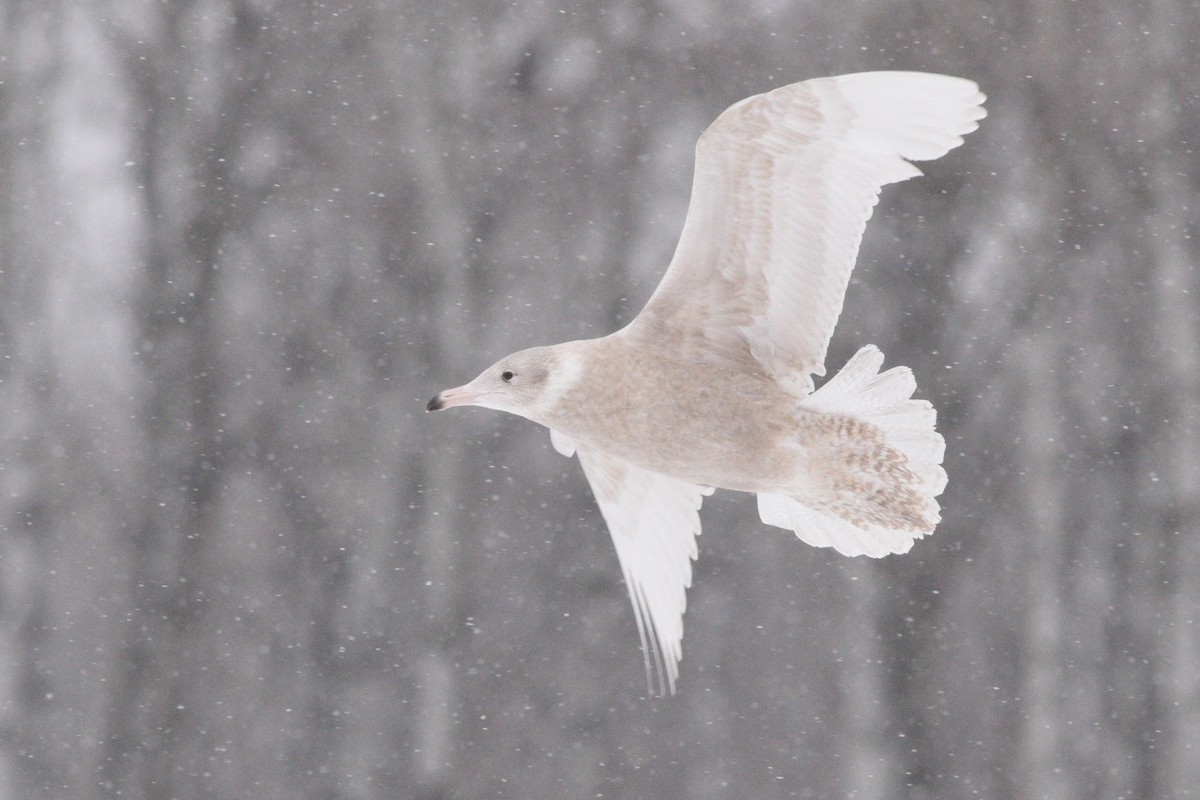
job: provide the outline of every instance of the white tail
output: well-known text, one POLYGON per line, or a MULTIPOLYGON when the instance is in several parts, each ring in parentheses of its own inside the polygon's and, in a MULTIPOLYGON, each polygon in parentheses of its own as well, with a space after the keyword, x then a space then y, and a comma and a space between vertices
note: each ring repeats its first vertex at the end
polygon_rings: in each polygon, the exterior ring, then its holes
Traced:
POLYGON ((941 465, 945 449, 944 440, 935 430, 936 413, 928 401, 910 399, 917 386, 910 370, 900 366, 879 374, 884 355, 872 344, 860 349, 836 376, 800 403, 805 410, 829 416, 828 436, 815 443, 805 443, 814 452, 814 489, 794 495, 758 494, 759 513, 764 523, 795 531, 801 540, 818 547, 830 546, 842 554, 878 556, 909 551, 914 540, 932 532, 941 515, 936 498, 945 488, 947 477, 941 465))

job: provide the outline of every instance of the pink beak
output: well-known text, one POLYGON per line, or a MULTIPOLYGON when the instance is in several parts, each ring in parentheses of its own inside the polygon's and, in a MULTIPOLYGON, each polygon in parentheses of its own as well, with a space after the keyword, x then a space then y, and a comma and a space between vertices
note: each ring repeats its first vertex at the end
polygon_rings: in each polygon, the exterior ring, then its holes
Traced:
POLYGON ((434 411, 461 405, 468 405, 474 403, 478 397, 478 393, 469 389, 465 386, 445 390, 439 393, 430 400, 426 407, 426 411, 434 411))

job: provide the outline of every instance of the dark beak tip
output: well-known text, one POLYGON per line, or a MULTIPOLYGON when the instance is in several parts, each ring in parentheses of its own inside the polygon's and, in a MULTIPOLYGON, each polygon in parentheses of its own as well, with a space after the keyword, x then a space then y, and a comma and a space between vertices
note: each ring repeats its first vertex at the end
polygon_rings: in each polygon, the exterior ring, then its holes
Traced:
POLYGON ((443 406, 440 393, 433 397, 427 404, 425 410, 428 412, 440 410, 444 407, 443 406))

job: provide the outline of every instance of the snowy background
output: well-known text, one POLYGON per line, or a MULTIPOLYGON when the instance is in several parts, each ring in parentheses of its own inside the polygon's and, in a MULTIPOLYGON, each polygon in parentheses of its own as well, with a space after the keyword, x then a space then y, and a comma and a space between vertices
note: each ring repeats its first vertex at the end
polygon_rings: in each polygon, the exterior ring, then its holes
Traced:
POLYGON ((8 0, 0 13, 0 798, 788 798, 1184 798, 1200 792, 1200 9, 1195 0, 1123 2, 605 0, 557 3, 8 0), (990 97, 985 124, 922 179, 887 189, 868 232, 829 360, 836 366, 867 341, 914 370, 948 441, 944 523, 908 555, 870 563, 815 550, 759 522, 750 497, 723 492, 707 501, 677 697, 647 699, 634 621, 610 541, 577 464, 552 452, 546 432, 522 420, 476 409, 426 416, 424 402, 514 348, 606 333, 636 314, 663 272, 683 220, 695 137, 731 101, 803 78, 878 68, 923 69, 973 77, 990 97))

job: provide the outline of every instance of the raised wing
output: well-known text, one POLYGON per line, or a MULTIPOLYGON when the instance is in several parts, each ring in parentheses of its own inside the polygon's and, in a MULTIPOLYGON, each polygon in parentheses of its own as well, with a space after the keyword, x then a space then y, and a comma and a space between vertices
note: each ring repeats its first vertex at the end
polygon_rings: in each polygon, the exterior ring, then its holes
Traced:
POLYGON ((680 241, 664 279, 639 316, 625 330, 623 335, 674 340, 685 358, 760 369, 797 394, 812 392, 812 374, 823 375, 825 355, 865 228, 882 186, 922 174, 909 160, 934 160, 957 146, 985 115, 977 85, 966 79, 924 73, 874 72, 805 81, 743 100, 723 112, 698 140, 692 197, 680 241))
POLYGON ((659 692, 673 693, 678 674, 686 599, 685 589, 691 586, 691 561, 697 557, 696 537, 700 531, 699 509, 704 495, 711 494, 712 490, 639 468, 621 459, 576 444, 556 432, 551 437, 556 449, 565 455, 576 452, 611 533, 635 614, 646 664, 648 682, 652 685, 651 662, 658 677, 659 692))

